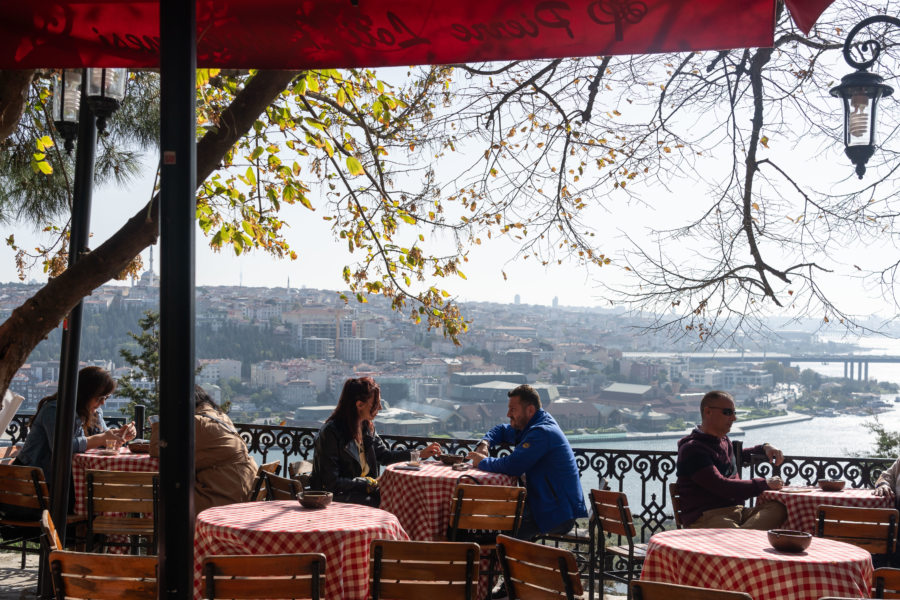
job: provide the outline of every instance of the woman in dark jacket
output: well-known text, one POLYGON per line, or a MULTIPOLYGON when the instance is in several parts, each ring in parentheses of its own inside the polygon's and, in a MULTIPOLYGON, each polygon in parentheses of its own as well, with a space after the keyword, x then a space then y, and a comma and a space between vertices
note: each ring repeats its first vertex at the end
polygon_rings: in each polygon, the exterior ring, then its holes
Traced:
MULTIPOLYGON (((381 407, 380 388, 371 377, 351 378, 345 382, 336 408, 320 430, 315 441, 313 464, 310 485, 312 489, 333 491, 335 501, 362 504, 377 507, 380 502, 377 481, 380 466, 410 459, 410 452, 406 450, 391 451, 375 432, 373 421, 381 407)), ((420 457, 424 459, 439 453, 441 448, 436 442, 421 450, 420 457)))

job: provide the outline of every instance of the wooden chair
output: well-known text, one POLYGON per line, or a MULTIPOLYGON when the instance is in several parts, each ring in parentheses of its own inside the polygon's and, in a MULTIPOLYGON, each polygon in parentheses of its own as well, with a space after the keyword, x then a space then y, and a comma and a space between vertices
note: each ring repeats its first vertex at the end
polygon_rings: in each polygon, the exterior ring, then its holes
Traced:
POLYGON ((272 462, 263 464, 259 466, 251 495, 251 499, 257 501, 267 500, 266 480, 265 475, 270 474, 277 475, 280 468, 280 461, 274 461, 272 462))
POLYGON ((51 552, 49 557, 51 574, 56 600, 71 598, 90 600, 157 600, 157 558, 153 556, 135 556, 83 553, 60 550, 51 552))
POLYGON ((711 589, 666 583, 645 581, 633 581, 630 585, 630 595, 635 600, 752 600, 752 596, 746 593, 711 589))
POLYGON ((676 482, 671 482, 668 487, 670 502, 671 502, 676 529, 682 529, 684 528, 682 520, 682 512, 680 504, 680 494, 679 487, 676 480, 676 482))
MULTIPOLYGON (((602 600, 604 593, 604 579, 608 578, 629 585, 639 572, 646 555, 646 544, 636 544, 634 540, 636 533, 625 493, 606 490, 591 490, 590 494, 594 516, 592 525, 595 529, 594 537, 596 544, 592 548, 590 577, 599 577, 599 596, 602 600), (607 544, 607 536, 618 536, 619 545, 607 544), (624 563, 624 568, 615 563, 624 563)), ((628 596, 631 597, 631 587, 628 587, 628 596)))
POLYGON ((294 461, 288 465, 288 472, 291 479, 295 479, 301 486, 304 489, 308 488, 311 477, 312 467, 312 462, 306 460, 294 461))
POLYGON ((28 542, 38 540, 41 535, 41 513, 49 509, 49 494, 42 470, 36 467, 0 464, 0 504, 17 507, 21 514, 0 517, 0 550, 21 550, 21 568, 25 568, 27 552, 37 552, 28 547, 28 542))
POLYGON ((264 472, 265 484, 265 499, 270 501, 275 500, 296 500, 296 496, 302 491, 302 486, 295 479, 284 478, 270 473, 264 472))
POLYGON ((41 517, 41 527, 43 534, 43 538, 49 551, 63 550, 62 545, 49 511, 43 509, 41 517))
POLYGON ((872 598, 900 598, 900 569, 883 567, 875 570, 873 576, 873 583, 872 598))
POLYGON ((582 597, 583 589, 574 553, 566 550, 520 540, 500 534, 497 538, 497 550, 503 573, 509 600, 533 598, 571 600, 582 597))
POLYGON ((489 567, 487 572, 489 588, 493 586, 494 579, 497 574, 496 536, 501 533, 515 534, 518 530, 523 513, 526 493, 524 488, 513 486, 497 486, 459 483, 455 489, 451 503, 451 520, 447 537, 449 541, 457 542, 461 541, 478 543, 482 556, 489 555, 489 567))
POLYGON ((204 580, 204 598, 210 600, 219 599, 250 600, 272 598, 308 599, 317 600, 324 597, 326 557, 322 554, 310 553, 306 554, 209 556, 204 559, 202 569, 204 580))
POLYGON ((459 599, 474 600, 476 596, 480 547, 474 543, 450 542, 429 542, 376 540, 371 543, 370 556, 370 587, 372 600, 455 600, 459 599))
POLYGON ((123 535, 131 537, 132 552, 136 554, 138 546, 143 546, 155 554, 158 535, 157 517, 158 513, 159 475, 155 472, 136 472, 88 470, 86 474, 86 490, 88 523, 87 546, 90 551, 94 549, 97 535, 103 535, 107 538, 100 542, 99 546, 118 545, 107 541, 110 535, 123 535))
POLYGON ((869 508, 826 505, 818 505, 816 537, 828 538, 852 544, 867 550, 873 554, 892 554, 896 546, 898 519, 898 510, 886 508, 869 508))

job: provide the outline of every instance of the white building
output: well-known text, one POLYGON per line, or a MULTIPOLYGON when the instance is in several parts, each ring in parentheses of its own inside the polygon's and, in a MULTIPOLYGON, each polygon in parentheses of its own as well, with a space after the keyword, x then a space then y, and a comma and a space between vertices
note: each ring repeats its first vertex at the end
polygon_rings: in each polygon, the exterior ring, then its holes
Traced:
POLYGON ((212 384, 222 380, 241 379, 241 361, 229 359, 200 359, 197 364, 202 367, 200 373, 195 376, 195 382, 201 385, 208 384, 212 384))

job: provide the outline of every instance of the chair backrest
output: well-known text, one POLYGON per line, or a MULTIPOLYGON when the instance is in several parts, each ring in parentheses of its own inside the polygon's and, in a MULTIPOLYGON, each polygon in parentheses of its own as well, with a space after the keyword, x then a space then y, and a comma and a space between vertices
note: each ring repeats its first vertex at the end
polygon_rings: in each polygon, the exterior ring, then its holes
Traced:
POLYGON ((370 549, 370 587, 372 600, 451 600, 476 598, 480 549, 476 543, 448 542, 429 542, 374 540, 370 549))
POLYGON ((711 589, 657 582, 644 581, 640 580, 631 582, 631 596, 633 600, 752 600, 752 596, 746 593, 711 589))
POLYGON ((888 554, 893 552, 896 546, 899 510, 887 508, 869 508, 826 505, 819 505, 817 509, 817 536, 849 543, 865 549, 874 554, 888 554))
POLYGON ((157 600, 157 557, 84 553, 59 550, 50 553, 49 558, 50 567, 56 599, 61 600, 69 598, 100 600, 157 600))
POLYGON ((900 569, 883 567, 875 570, 873 576, 873 583, 872 598, 900 598, 900 569))
POLYGON ((99 513, 133 513, 158 514, 159 476, 157 472, 139 472, 88 470, 86 474, 86 490, 88 513, 90 517, 99 513))
POLYGON ((211 600, 221 598, 239 600, 249 600, 271 598, 297 598, 317 600, 324 597, 326 557, 322 554, 311 553, 307 554, 209 556, 204 559, 202 569, 204 580, 204 598, 211 600))
POLYGON ((451 512, 450 541, 456 541, 455 536, 458 530, 484 530, 515 533, 518 529, 524 509, 525 489, 521 487, 468 484, 459 483, 456 488, 451 501, 451 512))
POLYGON ((520 540, 500 534, 497 538, 497 549, 510 599, 540 597, 546 599, 574 600, 582 597, 583 589, 575 557, 571 551, 520 540))
POLYGON ((49 511, 47 510, 43 510, 41 516, 41 526, 43 534, 50 551, 60 550, 63 548, 49 511))
POLYGON ((683 529, 682 516, 682 512, 680 504, 680 492, 677 482, 671 482, 668 487, 670 500, 673 511, 674 520, 677 529, 683 529))
POLYGON ((310 484, 312 468, 312 462, 305 460, 301 460, 290 463, 288 467, 288 472, 290 477, 298 482, 303 489, 308 488, 310 484))
POLYGON ((280 477, 270 473, 264 473, 266 484, 266 500, 295 500, 302 488, 298 482, 292 479, 280 477))
POLYGON ((50 509, 49 494, 42 470, 37 467, 0 464, 0 504, 5 504, 35 511, 35 527, 39 518, 40 511, 50 509))
POLYGON ((629 508, 626 494, 622 492, 592 489, 590 493, 594 512, 594 517, 601 530, 601 535, 606 534, 625 536, 630 546, 635 535, 635 530, 631 513, 629 508))
POLYGON ((268 499, 268 493, 266 483, 266 474, 271 474, 276 475, 280 469, 280 461, 272 461, 274 462, 265 463, 259 466, 257 472, 250 498, 251 500, 260 501, 268 499))

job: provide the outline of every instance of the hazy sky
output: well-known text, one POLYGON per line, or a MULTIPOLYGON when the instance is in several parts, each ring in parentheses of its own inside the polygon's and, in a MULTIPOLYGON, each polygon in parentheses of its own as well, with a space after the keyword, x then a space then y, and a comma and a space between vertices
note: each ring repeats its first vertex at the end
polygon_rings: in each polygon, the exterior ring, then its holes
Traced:
MULTIPOLYGON (((346 249, 346 242, 335 240, 327 223, 322 220, 323 210, 312 212, 298 205, 283 207, 284 218, 290 225, 285 237, 299 256, 295 261, 274 259, 258 251, 236 257, 231 249, 218 253, 210 251, 206 238, 197 229, 197 285, 236 285, 242 280, 244 286, 285 286, 289 277, 291 286, 339 290, 344 288, 341 271, 351 258, 346 249)), ((512 302, 515 294, 520 294, 523 303, 550 304, 556 295, 564 305, 592 306, 597 304, 597 291, 583 268, 565 265, 546 269, 535 265, 533 259, 506 264, 514 251, 512 244, 497 240, 474 248, 469 262, 461 267, 467 279, 452 277, 445 281, 444 286, 461 300, 512 302), (504 282, 501 272, 505 270, 508 280, 504 282)), ((153 183, 153 171, 146 168, 143 176, 125 189, 109 186, 94 190, 92 213, 92 247, 97 247, 111 235, 149 199, 153 183)), ((0 250, 0 281, 18 281, 12 251, 4 244, 0 250)), ((15 233, 17 242, 32 248, 42 238, 20 223, 7 233, 15 233)), ((47 281, 39 266, 32 271, 28 280, 47 281)), ((154 246, 154 270, 159 273, 159 246, 154 246)), ((144 264, 148 264, 149 250, 143 253, 144 264)), ((612 273, 614 269, 604 267, 603 272, 612 273)))

